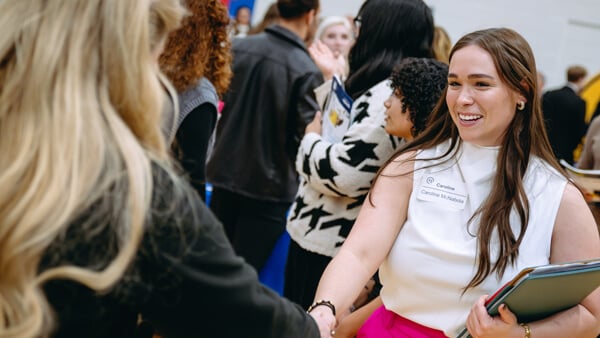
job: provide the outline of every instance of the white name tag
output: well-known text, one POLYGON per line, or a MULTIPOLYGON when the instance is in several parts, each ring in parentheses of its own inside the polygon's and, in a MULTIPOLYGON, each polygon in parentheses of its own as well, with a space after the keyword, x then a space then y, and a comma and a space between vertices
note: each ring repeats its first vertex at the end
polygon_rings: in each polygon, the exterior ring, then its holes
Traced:
POLYGON ((417 191, 417 198, 420 200, 433 202, 442 204, 442 205, 461 210, 465 208, 467 198, 467 194, 464 182, 450 177, 440 176, 433 174, 424 174, 422 178, 421 183, 417 191))

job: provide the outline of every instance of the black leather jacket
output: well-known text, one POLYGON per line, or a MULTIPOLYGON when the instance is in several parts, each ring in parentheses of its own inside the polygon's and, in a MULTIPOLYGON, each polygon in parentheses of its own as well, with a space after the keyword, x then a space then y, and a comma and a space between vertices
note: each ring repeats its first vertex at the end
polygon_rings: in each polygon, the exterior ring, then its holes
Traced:
POLYGON ((307 123, 311 121, 318 109, 313 90, 323 82, 322 75, 310 57, 302 40, 292 32, 278 25, 273 25, 260 34, 235 40, 233 47, 233 79, 229 90, 224 99, 225 105, 217 129, 217 137, 211 159, 207 166, 207 181, 218 187, 256 199, 280 202, 292 202, 298 188, 298 178, 294 165, 297 149, 307 123))

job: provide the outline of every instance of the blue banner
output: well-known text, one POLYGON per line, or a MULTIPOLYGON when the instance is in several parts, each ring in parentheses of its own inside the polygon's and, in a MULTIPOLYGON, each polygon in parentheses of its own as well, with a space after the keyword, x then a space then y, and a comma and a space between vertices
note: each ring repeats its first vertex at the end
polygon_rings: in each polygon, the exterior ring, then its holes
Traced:
POLYGON ((249 7, 252 13, 254 5, 255 0, 230 0, 229 3, 229 12, 231 16, 231 17, 235 17, 235 15, 239 7, 249 7))

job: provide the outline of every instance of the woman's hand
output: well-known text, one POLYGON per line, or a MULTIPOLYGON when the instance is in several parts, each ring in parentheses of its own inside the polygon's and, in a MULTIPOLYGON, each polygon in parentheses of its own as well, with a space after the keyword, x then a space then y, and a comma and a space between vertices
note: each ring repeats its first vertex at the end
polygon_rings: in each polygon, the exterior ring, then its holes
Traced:
POLYGON ((499 310, 499 316, 494 317, 490 317, 485 306, 485 302, 488 296, 484 295, 474 304, 468 316, 466 323, 466 327, 473 338, 491 338, 496 337, 500 338, 513 337, 524 337, 524 329, 517 323, 517 318, 508 308, 505 304, 500 305, 499 310))
POLYGON ((322 113, 319 111, 317 111, 312 121, 306 126, 305 130, 305 134, 307 134, 312 132, 316 133, 320 135, 322 134, 322 113))
POLYGON ((315 40, 308 49, 309 53, 317 66, 321 71, 325 80, 331 79, 335 74, 340 75, 345 72, 346 65, 346 61, 344 57, 341 53, 333 53, 330 48, 319 40, 315 40))
POLYGON ((316 307, 309 313, 313 318, 316 322, 319 328, 321 338, 329 338, 333 337, 335 333, 334 329, 336 325, 336 319, 332 312, 328 307, 321 306, 316 307))

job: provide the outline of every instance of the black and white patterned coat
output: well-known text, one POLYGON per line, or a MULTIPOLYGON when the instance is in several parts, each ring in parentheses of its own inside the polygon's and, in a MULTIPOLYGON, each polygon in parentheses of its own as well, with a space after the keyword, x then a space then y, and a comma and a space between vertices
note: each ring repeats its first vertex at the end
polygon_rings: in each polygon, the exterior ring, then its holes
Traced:
POLYGON ((287 230, 294 241, 306 250, 330 257, 335 255, 349 233, 376 173, 382 164, 389 159, 400 144, 401 140, 386 133, 384 129, 385 108, 383 103, 392 93, 389 80, 385 80, 372 87, 354 102, 351 115, 356 117, 340 143, 329 143, 316 133, 308 133, 302 139, 296 159, 296 168, 300 175, 300 186, 294 202, 289 213, 287 224, 287 230))

